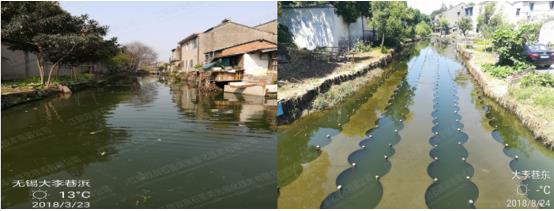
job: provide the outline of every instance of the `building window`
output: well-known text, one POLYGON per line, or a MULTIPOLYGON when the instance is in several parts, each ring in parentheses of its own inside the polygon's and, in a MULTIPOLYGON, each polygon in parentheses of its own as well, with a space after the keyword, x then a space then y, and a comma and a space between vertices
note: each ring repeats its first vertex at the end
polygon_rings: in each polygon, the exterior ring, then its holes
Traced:
POLYGON ((466 8, 465 11, 465 16, 472 16, 473 14, 473 7, 469 7, 471 8, 466 8))
POLYGON ((189 62, 190 66, 191 70, 193 67, 193 60, 190 60, 190 64, 189 62))
POLYGON ((520 8, 517 8, 516 11, 516 16, 519 16, 520 14, 520 8))
POLYGON ((457 12, 457 15, 460 16, 460 12, 457 12))
POLYGON ((533 11, 534 7, 534 3, 530 3, 529 5, 530 11, 533 11))
POLYGON ((550 7, 551 10, 554 9, 554 1, 550 1, 550 5, 549 3, 550 7))

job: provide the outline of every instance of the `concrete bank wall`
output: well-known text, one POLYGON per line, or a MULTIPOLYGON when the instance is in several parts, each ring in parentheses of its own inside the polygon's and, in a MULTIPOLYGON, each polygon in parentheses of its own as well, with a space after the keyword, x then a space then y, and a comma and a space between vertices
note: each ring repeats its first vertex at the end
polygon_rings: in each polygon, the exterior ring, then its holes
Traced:
POLYGON ((472 62, 472 53, 458 46, 456 48, 458 52, 463 58, 463 64, 468 70, 487 96, 494 99, 497 102, 503 107, 511 111, 520 119, 523 124, 531 130, 536 139, 540 140, 545 146, 552 150, 554 147, 554 137, 548 136, 543 129, 547 126, 548 122, 535 116, 531 115, 527 112, 524 112, 526 106, 518 103, 516 101, 505 94, 501 94, 494 91, 493 87, 487 82, 487 79, 480 67, 472 62))

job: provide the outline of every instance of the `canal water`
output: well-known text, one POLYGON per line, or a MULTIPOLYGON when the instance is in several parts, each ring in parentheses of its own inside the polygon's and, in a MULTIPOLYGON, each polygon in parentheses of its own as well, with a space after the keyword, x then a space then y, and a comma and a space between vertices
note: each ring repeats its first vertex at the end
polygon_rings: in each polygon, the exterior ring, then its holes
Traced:
POLYGON ((388 66, 386 80, 363 87, 341 105, 333 109, 309 114, 289 125, 280 126, 278 130, 278 179, 279 191, 278 206, 282 208, 298 207, 309 208, 532 208, 541 207, 552 208, 554 193, 550 192, 554 184, 554 152, 541 145, 514 115, 485 96, 459 60, 453 46, 420 42, 403 51, 399 61, 388 66))
POLYGON ((137 87, 108 87, 86 90, 72 94, 13 107, 2 112, 2 208, 28 208, 54 202, 87 202, 94 208, 276 208, 276 151, 275 120, 276 106, 269 100, 263 98, 230 94, 202 95, 193 87, 178 83, 169 83, 157 77, 140 78, 137 87), (35 184, 26 184, 22 186, 16 181, 35 180, 35 184), (77 186, 68 184, 67 180, 82 183, 77 186), (70 190, 76 196, 69 199, 70 190), (42 184, 45 180, 48 186, 42 184))

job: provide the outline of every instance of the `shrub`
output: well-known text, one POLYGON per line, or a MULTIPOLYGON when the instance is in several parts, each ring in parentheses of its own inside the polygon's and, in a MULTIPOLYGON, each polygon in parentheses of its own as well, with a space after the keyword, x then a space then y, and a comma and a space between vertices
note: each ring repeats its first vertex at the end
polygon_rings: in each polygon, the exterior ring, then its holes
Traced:
POLYGON ((542 73, 544 74, 531 74, 524 76, 521 80, 521 85, 525 87, 532 86, 537 86, 554 87, 554 76, 551 75, 547 73, 542 73))
POLYGON ((354 45, 352 49, 353 52, 367 52, 371 51, 371 46, 369 44, 365 44, 365 43, 361 41, 357 41, 354 45))
POLYGON ((513 73, 520 72, 510 66, 503 66, 488 64, 483 64, 482 67, 484 71, 485 72, 495 77, 500 78, 505 78, 513 74, 513 73))
POLYGON ((499 27, 492 35, 492 43, 494 51, 498 54, 499 58, 498 65, 511 65, 518 61, 525 60, 522 57, 523 48, 524 44, 529 43, 536 41, 538 31, 540 27, 535 24, 522 24, 516 31, 512 27, 506 26, 499 27))
POLYGON ((415 28, 415 32, 418 37, 425 37, 429 36, 432 32, 432 30, 430 26, 426 23, 423 21, 421 21, 421 22, 417 24, 415 28))

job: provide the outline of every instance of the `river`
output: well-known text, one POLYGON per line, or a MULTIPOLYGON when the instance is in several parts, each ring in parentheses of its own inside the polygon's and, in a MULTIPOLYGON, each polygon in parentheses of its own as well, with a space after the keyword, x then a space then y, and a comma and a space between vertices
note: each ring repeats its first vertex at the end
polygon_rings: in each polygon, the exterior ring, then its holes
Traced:
POLYGON ((276 170, 275 105, 262 97, 242 96, 232 94, 202 95, 193 87, 179 83, 171 83, 157 77, 142 77, 137 87, 105 87, 86 90, 68 95, 47 99, 15 107, 2 111, 2 208, 28 208, 48 203, 68 201, 88 202, 90 207, 96 208, 276 208, 276 170), (81 185, 70 185, 67 181, 76 181, 81 185), (22 187, 17 181, 30 182, 22 187), (76 196, 68 197, 70 191, 76 196))
POLYGON ((554 183, 551 175, 554 171, 554 153, 540 144, 515 116, 484 95, 458 57, 453 46, 438 43, 420 42, 403 50, 397 61, 385 68, 387 75, 383 81, 373 82, 357 91, 342 104, 330 110, 313 112, 288 125, 278 126, 278 182, 279 188, 278 207, 283 208, 507 208, 553 207, 554 195, 550 190, 554 183))

